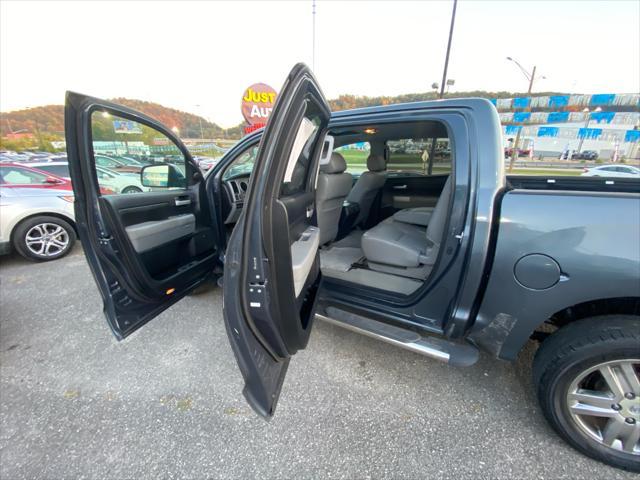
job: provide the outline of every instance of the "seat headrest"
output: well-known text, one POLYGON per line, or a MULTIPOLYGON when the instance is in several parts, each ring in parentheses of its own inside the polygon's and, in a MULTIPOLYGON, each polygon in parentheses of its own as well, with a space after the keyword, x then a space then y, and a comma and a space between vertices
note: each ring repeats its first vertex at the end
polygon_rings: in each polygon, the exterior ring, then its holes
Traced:
POLYGON ((369 171, 376 172, 382 171, 386 170, 386 162, 383 156, 379 155, 370 154, 367 159, 367 167, 369 171))
POLYGON ((320 166, 321 172, 326 173, 332 174, 341 173, 345 171, 347 167, 346 162, 344 158, 341 154, 337 152, 333 152, 330 157, 329 162, 320 166))

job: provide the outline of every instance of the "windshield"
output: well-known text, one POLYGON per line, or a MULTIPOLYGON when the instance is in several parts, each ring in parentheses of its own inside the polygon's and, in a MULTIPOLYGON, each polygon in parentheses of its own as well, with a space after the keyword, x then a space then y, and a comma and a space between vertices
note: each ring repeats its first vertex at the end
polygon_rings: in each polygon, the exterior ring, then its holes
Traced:
POLYGON ((251 147, 236 158, 227 169, 223 175, 222 179, 224 181, 239 177, 248 176, 252 173, 258 150, 258 145, 251 147))

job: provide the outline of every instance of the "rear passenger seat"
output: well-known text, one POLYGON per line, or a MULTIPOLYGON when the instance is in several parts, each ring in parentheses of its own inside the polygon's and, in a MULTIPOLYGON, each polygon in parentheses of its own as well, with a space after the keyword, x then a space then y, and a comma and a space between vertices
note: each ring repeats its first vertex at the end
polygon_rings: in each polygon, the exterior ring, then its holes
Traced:
POLYGON ((393 219, 396 221, 413 225, 417 225, 425 227, 427 226, 432 215, 435 207, 418 207, 414 208, 408 208, 400 210, 393 215, 393 219))
POLYGON ((447 219, 449 201, 451 194, 451 181, 449 176, 436 205, 431 212, 423 211, 418 213, 411 216, 411 212, 407 212, 407 218, 428 222, 426 229, 420 224, 399 220, 394 217, 390 217, 364 233, 362 240, 362 249, 367 260, 369 267, 374 270, 420 279, 425 279, 429 274, 437 258, 447 219))

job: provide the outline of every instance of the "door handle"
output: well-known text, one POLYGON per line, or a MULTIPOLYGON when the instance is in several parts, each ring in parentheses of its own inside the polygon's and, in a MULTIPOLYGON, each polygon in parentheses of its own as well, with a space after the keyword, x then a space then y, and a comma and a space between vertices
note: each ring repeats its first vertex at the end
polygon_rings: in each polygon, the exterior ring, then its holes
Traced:
POLYGON ((191 204, 191 199, 189 198, 176 198, 175 201, 175 205, 178 206, 182 206, 191 204))
POLYGON ((393 189, 400 190, 404 190, 408 188, 409 187, 405 184, 406 185, 399 185, 393 186, 393 189))

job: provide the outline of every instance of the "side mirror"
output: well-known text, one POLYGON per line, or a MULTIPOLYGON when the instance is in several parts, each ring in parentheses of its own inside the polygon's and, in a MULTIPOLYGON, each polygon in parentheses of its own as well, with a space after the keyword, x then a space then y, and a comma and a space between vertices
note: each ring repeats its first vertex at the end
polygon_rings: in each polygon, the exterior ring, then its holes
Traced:
POLYGON ((167 188, 186 188, 186 177, 181 173, 177 167, 171 164, 153 164, 151 165, 147 165, 142 168, 140 173, 141 177, 141 184, 146 187, 167 188))
POLYGON ((44 181, 45 182, 43 183, 56 185, 57 184, 62 183, 61 181, 56 178, 48 176, 47 176, 44 181))

